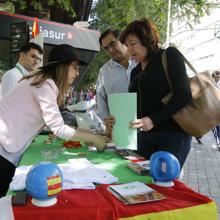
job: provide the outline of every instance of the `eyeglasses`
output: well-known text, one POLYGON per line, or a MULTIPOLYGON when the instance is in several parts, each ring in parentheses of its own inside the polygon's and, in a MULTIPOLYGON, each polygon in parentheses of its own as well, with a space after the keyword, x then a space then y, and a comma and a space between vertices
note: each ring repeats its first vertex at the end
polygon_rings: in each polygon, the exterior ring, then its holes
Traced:
POLYGON ((40 63, 42 60, 42 59, 34 54, 31 54, 31 58, 35 60, 40 63))
POLYGON ((111 49, 115 49, 117 44, 117 40, 113 40, 115 41, 111 41, 107 46, 103 47, 106 51, 109 51, 110 47, 111 49))

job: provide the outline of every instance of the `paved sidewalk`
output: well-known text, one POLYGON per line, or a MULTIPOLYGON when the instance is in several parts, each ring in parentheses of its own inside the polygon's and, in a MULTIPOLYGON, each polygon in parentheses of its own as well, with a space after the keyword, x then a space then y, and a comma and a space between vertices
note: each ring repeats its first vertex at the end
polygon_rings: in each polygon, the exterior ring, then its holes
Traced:
POLYGON ((185 184, 189 186, 199 193, 206 195, 216 201, 218 209, 218 215, 220 220, 220 152, 218 149, 212 132, 210 132, 204 136, 203 136, 201 140, 203 144, 198 144, 196 140, 193 137, 192 147, 190 153, 184 166, 184 174, 182 180, 185 184))

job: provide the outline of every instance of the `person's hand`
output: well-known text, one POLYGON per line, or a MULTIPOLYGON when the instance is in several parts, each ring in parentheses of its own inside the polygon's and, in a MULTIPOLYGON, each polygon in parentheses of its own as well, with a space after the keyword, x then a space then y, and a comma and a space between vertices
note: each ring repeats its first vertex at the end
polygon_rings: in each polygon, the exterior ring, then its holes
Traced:
POLYGON ((114 125, 115 124, 115 120, 114 116, 110 116, 112 115, 109 116, 104 119, 104 124, 105 122, 106 127, 111 127, 111 129, 114 125))
POLYGON ((106 137, 109 137, 107 138, 112 139, 112 132, 113 128, 111 127, 106 127, 105 133, 106 137))
POLYGON ((106 149, 107 143, 108 141, 109 143, 109 139, 107 137, 99 135, 92 135, 94 136, 91 141, 95 146, 98 152, 102 152, 106 149))
POLYGON ((106 137, 101 135, 96 135, 87 130, 82 129, 78 128, 75 131, 75 133, 72 139, 75 140, 82 141, 87 143, 91 143, 94 144, 97 149, 98 152, 101 152, 105 150, 108 141, 110 140, 106 137))
POLYGON ((141 131, 147 131, 151 130, 154 126, 152 120, 148 117, 143 117, 145 118, 137 119, 135 120, 130 123, 130 127, 133 128, 140 128, 141 131))
POLYGON ((112 133, 113 127, 115 123, 115 119, 114 116, 110 116, 106 118, 105 117, 104 121, 106 128, 105 134, 108 138, 112 139, 112 133))

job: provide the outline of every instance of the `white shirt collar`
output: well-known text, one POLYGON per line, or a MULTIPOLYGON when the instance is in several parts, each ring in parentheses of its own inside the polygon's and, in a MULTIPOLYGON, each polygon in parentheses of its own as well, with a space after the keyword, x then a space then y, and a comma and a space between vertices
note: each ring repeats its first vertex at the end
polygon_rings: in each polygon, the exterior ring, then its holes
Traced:
POLYGON ((28 73, 30 72, 26 70, 25 67, 18 62, 17 62, 15 67, 17 67, 23 76, 26 75, 30 74, 28 73))
MULTIPOLYGON (((133 68, 139 63, 134 60, 129 59, 128 63, 129 61, 129 67, 127 68, 131 67, 133 68)), ((112 59, 111 60, 111 64, 115 66, 119 66, 125 68, 125 67, 120 64, 116 61, 112 59)))

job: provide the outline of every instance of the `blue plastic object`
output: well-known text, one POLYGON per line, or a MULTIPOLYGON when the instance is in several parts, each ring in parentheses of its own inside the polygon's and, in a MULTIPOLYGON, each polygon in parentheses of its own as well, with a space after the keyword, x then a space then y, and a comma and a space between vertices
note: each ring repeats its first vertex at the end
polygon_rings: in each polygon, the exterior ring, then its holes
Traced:
POLYGON ((62 173, 60 169, 56 164, 49 162, 41 162, 37 164, 33 166, 32 166, 27 175, 26 180, 26 189, 28 193, 32 196, 32 198, 39 200, 48 200, 57 197, 57 195, 61 192, 63 179, 62 173))
POLYGON ((179 177, 180 171, 180 166, 179 162, 176 157, 172 154, 166 151, 157 151, 159 152, 155 152, 150 158, 150 173, 151 175, 154 179, 154 181, 164 182, 168 182, 179 177))

